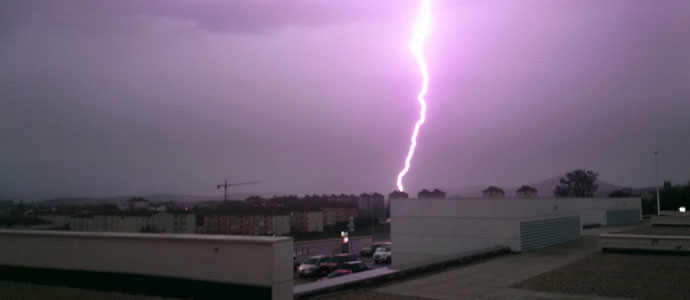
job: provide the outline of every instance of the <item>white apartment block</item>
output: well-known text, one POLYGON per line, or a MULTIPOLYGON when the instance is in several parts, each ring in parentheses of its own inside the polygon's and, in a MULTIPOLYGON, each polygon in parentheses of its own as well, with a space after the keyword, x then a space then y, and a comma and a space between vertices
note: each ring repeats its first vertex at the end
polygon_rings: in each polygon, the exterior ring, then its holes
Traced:
POLYGON ((291 227, 300 232, 323 232, 323 223, 324 219, 322 211, 296 211, 291 213, 290 222, 291 220, 291 227))
POLYGON ((288 215, 272 215, 272 230, 273 234, 278 235, 289 235, 290 233, 290 216, 288 215))

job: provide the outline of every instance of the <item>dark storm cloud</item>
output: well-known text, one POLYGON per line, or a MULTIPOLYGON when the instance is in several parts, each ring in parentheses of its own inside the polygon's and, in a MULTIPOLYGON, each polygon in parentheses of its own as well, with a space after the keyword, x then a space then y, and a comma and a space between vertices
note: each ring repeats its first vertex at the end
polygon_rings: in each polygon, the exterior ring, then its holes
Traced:
POLYGON ((209 1, 167 0, 138 1, 134 0, 113 1, 103 0, 76 0, 54 1, 47 0, 25 1, 8 0, 3 2, 0 14, 0 28, 5 32, 14 30, 29 22, 45 22, 55 26, 63 26, 88 30, 93 26, 102 27, 104 18, 111 17, 119 18, 118 22, 110 25, 127 28, 128 17, 153 17, 168 18, 178 21, 189 21, 202 28, 216 32, 245 33, 267 33, 289 26, 325 26, 360 21, 366 21, 386 19, 398 15, 411 1, 390 0, 384 1, 343 1, 302 0, 290 1, 260 0, 209 1))
MULTIPOLYGON (((227 178, 238 181, 263 180, 261 185, 246 186, 244 191, 300 193, 391 192, 408 146, 410 133, 419 109, 414 98, 419 88, 419 70, 407 47, 417 1, 65 1, 1 1, 0 11, 0 198, 36 200, 56 196, 97 196, 156 193, 214 194, 216 184, 227 178)), ((433 30, 426 51, 431 75, 427 123, 421 129, 417 151, 405 183, 410 192, 426 187, 458 187, 471 184, 513 186, 534 182, 583 166, 600 172, 600 177, 625 186, 644 186, 653 184, 653 151, 659 151, 660 178, 679 182, 688 181, 690 142, 690 3, 686 1, 447 1, 433 1, 433 30)))

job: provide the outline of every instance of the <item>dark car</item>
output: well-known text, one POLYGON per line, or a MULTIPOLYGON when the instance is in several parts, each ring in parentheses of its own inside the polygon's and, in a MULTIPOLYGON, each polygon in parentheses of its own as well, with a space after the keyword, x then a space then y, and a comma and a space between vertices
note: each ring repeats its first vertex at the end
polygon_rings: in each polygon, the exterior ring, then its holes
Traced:
POLYGON ((353 272, 351 273, 356 273, 368 270, 369 268, 361 261, 352 261, 341 264, 338 270, 345 270, 353 272))
POLYGON ((356 261, 356 256, 351 254, 340 254, 333 256, 328 259, 320 264, 319 273, 322 277, 334 271, 339 268, 341 264, 352 261, 356 261))
POLYGON ((363 257, 372 257, 377 248, 381 247, 384 244, 378 243, 374 243, 370 245, 361 249, 360 252, 360 256, 363 257))

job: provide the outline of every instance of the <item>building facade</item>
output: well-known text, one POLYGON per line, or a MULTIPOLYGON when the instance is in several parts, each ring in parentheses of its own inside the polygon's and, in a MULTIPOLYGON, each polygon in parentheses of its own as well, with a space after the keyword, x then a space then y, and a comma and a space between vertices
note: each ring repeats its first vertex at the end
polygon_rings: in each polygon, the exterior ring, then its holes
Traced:
POLYGON ((490 186, 490 187, 482 191, 482 197, 487 198, 503 198, 505 194, 503 190, 495 186, 490 186))
POLYGON ((298 232, 323 232, 323 211, 293 211, 290 216, 291 228, 298 232))
POLYGON ((538 192, 536 188, 530 186, 524 185, 523 186, 519 188, 516 192, 516 196, 519 198, 531 198, 538 197, 538 192))

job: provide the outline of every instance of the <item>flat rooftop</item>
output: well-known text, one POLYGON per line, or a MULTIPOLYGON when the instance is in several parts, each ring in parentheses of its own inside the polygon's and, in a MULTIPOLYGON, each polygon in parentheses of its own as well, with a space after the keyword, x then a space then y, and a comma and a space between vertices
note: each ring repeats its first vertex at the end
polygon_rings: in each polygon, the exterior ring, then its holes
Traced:
MULTIPOLYGON (((475 299, 684 299, 690 299, 690 275, 690 256, 681 256, 652 254, 602 253, 599 249, 598 234, 619 232, 659 234, 659 230, 667 230, 675 235, 689 228, 652 227, 646 220, 637 226, 603 227, 584 230, 580 239, 559 245, 519 254, 509 254, 463 266, 450 268, 428 274, 375 286, 365 286, 352 290, 315 296, 311 299, 357 300, 364 299, 374 300, 475 299)), ((161 299, 165 298, 97 292, 58 287, 46 287, 20 283, 0 282, 0 293, 3 299, 74 299, 78 298, 119 299, 161 299)))
MULTIPOLYGON (((654 234, 669 228, 657 227, 651 228, 649 220, 634 226, 593 228, 585 230, 581 238, 571 242, 526 253, 506 255, 468 266, 453 268, 440 272, 382 286, 320 296, 312 299, 332 299, 347 300, 372 299, 575 299, 690 299, 690 277, 687 270, 690 270, 690 256, 602 253, 599 249, 597 236, 602 233, 627 232, 635 231, 641 233, 649 231, 654 234), (402 296, 411 298, 397 298, 402 296)), ((674 234, 685 229, 674 228, 667 231, 674 234)))

